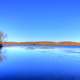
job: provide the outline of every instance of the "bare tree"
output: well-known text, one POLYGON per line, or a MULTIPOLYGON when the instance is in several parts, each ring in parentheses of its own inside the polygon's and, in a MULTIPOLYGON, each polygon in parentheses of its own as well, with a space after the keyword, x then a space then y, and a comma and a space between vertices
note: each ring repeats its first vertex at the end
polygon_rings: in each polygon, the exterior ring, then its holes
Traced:
POLYGON ((6 34, 4 32, 0 31, 0 62, 2 62, 4 58, 4 55, 2 53, 2 49, 4 40, 6 36, 6 34))
POLYGON ((3 42, 6 36, 6 34, 5 33, 0 31, 0 42, 3 42))

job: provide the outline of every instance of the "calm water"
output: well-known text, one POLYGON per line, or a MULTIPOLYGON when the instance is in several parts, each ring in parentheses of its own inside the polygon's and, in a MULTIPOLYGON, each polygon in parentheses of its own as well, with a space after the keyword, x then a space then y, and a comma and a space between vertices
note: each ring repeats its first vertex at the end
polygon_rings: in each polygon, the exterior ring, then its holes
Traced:
POLYGON ((70 80, 80 80, 80 52, 80 47, 61 47, 63 48, 57 47, 46 49, 31 49, 16 47, 8 47, 10 48, 5 48, 1 51, 3 52, 2 55, 5 56, 3 60, 3 61, 0 62, 0 80, 4 79, 9 80, 7 79, 13 80, 11 79, 15 80, 19 79, 20 80, 61 80, 59 79, 64 80, 62 79, 67 80, 67 79, 70 80))

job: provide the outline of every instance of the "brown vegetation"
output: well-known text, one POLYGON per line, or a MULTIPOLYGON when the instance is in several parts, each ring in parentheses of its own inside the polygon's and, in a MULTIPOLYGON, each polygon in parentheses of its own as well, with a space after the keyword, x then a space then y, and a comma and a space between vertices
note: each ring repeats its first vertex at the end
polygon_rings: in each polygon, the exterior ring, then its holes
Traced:
POLYGON ((38 42, 0 42, 0 44, 9 44, 14 45, 12 44, 18 45, 20 44, 25 45, 23 44, 29 45, 27 44, 36 45, 42 45, 55 46, 80 46, 80 42, 68 42, 70 41, 64 42, 53 42, 45 41, 42 41, 38 42))

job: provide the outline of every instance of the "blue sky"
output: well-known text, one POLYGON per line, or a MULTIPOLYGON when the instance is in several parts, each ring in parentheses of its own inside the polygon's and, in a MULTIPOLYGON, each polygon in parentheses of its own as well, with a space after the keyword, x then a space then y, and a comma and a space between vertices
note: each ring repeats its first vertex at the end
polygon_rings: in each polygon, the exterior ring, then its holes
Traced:
POLYGON ((80 9, 80 0, 0 0, 0 30, 6 33, 7 33, 7 41, 80 41, 80 9))

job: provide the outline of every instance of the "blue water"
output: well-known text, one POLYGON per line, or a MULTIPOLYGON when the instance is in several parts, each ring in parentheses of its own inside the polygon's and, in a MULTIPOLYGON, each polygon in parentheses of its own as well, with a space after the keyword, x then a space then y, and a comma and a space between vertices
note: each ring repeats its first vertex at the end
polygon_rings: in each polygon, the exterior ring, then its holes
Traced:
POLYGON ((7 79, 14 80, 19 80, 17 79, 22 80, 61 80, 59 79, 64 80, 62 79, 67 80, 80 80, 80 52, 80 47, 57 47, 46 49, 37 48, 33 49, 28 49, 24 47, 23 48, 21 47, 6 47, 8 48, 3 48, 2 52, 2 56, 4 56, 3 60, 0 63, 0 80, 4 79, 9 80, 7 79))

